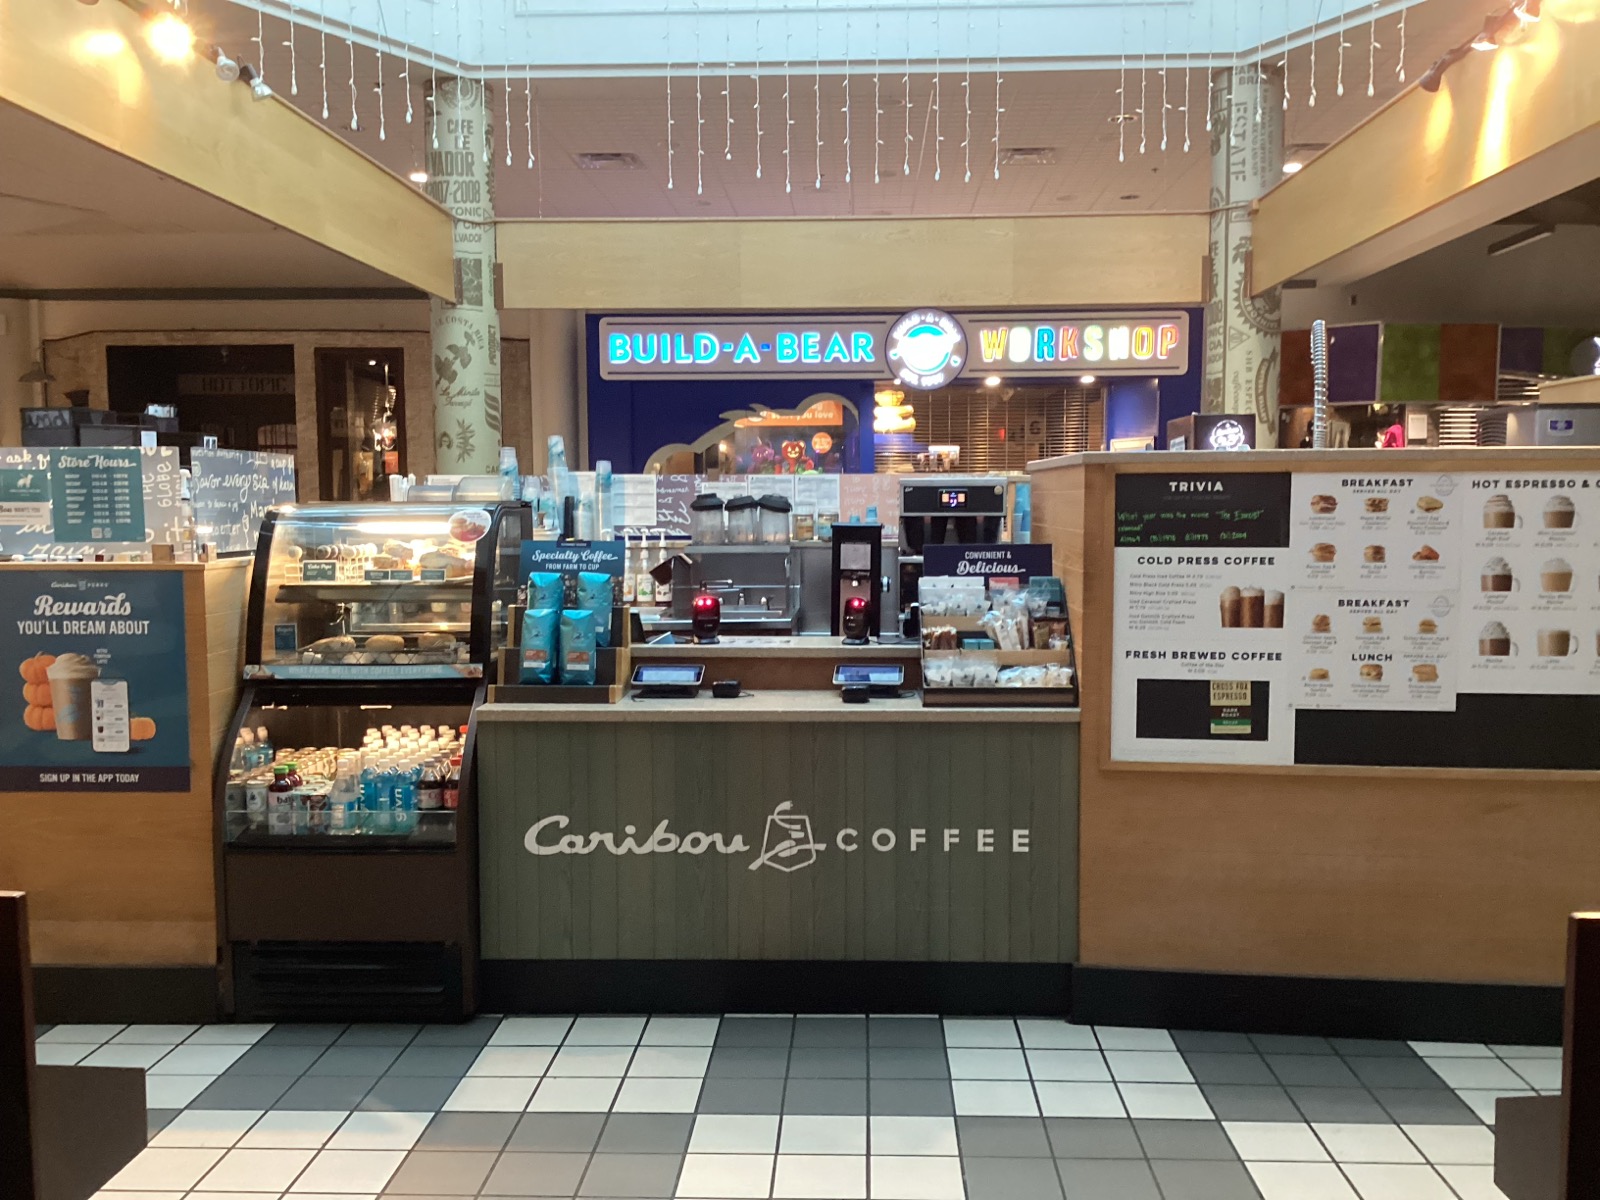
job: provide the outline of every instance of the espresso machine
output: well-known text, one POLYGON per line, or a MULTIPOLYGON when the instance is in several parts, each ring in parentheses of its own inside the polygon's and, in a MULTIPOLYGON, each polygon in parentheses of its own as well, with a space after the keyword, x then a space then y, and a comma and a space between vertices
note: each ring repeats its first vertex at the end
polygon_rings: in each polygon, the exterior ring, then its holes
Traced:
POLYGON ((881 600, 884 582, 882 574, 882 525, 847 523, 832 526, 832 596, 830 629, 833 636, 847 635, 858 642, 861 636, 860 619, 864 606, 866 636, 878 636, 881 631, 881 600), (846 614, 850 615, 853 629, 847 631, 843 625, 846 614))

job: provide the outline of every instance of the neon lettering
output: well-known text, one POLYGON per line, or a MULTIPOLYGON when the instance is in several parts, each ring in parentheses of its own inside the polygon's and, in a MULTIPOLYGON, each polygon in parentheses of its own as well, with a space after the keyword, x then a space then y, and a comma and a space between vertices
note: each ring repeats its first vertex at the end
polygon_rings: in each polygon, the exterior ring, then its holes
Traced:
POLYGON ((608 339, 608 361, 614 364, 625 363, 629 361, 631 357, 629 349, 629 336, 625 333, 612 333, 608 339))
POLYGON ((1010 329, 1008 336, 1008 351, 1007 356, 1010 362, 1020 364, 1027 363, 1031 349, 1032 331, 1026 326, 1017 326, 1010 329))
POLYGON ((1153 328, 1147 325, 1139 325, 1132 330, 1131 346, 1133 357, 1140 360, 1148 360, 1154 356, 1155 337, 1153 328))
POLYGON ((800 334, 801 360, 807 363, 816 363, 820 361, 820 333, 816 331, 805 331, 800 334))
POLYGON ((1035 339, 1034 357, 1036 362, 1045 363, 1055 361, 1056 357, 1055 331, 1048 326, 1042 325, 1035 330, 1035 339))
POLYGON ((852 361, 859 363, 873 363, 877 361, 874 335, 868 331, 855 331, 851 333, 852 355, 852 361))
POLYGON ((679 364, 688 364, 694 361, 693 355, 686 338, 684 334, 679 333, 672 336, 672 344, 673 362, 679 364))
POLYGON ((1108 335, 1108 357, 1112 362, 1126 360, 1129 356, 1130 332, 1128 326, 1119 326, 1110 328, 1108 335))
POLYGON ((781 331, 775 335, 774 344, 775 361, 782 364, 791 364, 799 360, 799 340, 796 334, 785 331, 781 331))
POLYGON ((715 361, 720 351, 720 345, 718 339, 712 334, 708 332, 697 332, 694 336, 694 361, 698 364, 707 364, 715 361))
POLYGON ((1166 360, 1178 346, 1180 338, 1178 325, 1170 324, 1162 324, 1157 330, 1157 348, 1156 353, 1157 359, 1166 360))
POLYGON ((1104 332, 1102 327, 1098 325, 1087 325, 1083 331, 1083 359, 1092 362, 1099 362, 1104 356, 1104 332))
POLYGON ((1009 330, 1005 327, 980 329, 980 349, 982 361, 988 363, 1000 361, 1004 357, 1009 330))
POLYGON ((643 364, 655 363, 659 354, 665 360, 668 353, 664 335, 648 334, 636 334, 633 338, 633 360, 643 364))
POLYGON ((759 363, 760 359, 753 340, 749 334, 744 333, 737 344, 734 356, 734 363, 759 363))
POLYGON ((829 363, 850 363, 850 357, 843 338, 840 333, 836 332, 831 335, 822 361, 829 363))

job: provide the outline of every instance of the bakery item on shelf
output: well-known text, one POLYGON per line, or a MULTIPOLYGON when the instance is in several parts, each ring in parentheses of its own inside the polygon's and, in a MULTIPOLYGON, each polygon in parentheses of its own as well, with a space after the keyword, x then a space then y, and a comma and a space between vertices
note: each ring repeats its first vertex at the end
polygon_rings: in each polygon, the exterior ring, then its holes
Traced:
POLYGON ((453 634, 445 632, 425 632, 418 635, 416 647, 419 651, 428 652, 436 652, 455 649, 456 639, 453 634))
POLYGON ((422 554, 417 561, 421 569, 441 569, 445 571, 447 579, 459 578, 470 576, 473 570, 473 564, 471 560, 463 556, 452 554, 446 551, 434 550, 422 554))
POLYGON ((1390 501, 1385 497, 1367 497, 1364 502, 1364 508, 1367 513, 1387 513, 1390 501))
POLYGON ((1439 551, 1428 544, 1423 544, 1412 556, 1413 561, 1437 561, 1441 558, 1439 551))
POLYGON ((1314 514, 1329 514, 1336 511, 1338 503, 1336 496, 1321 494, 1311 497, 1310 506, 1314 514))
POLYGON ((357 645, 355 638, 348 635, 337 635, 320 639, 303 648, 307 651, 322 655, 344 654, 355 650, 357 645))
POLYGON ((403 636, 391 634, 379 634, 368 637, 364 644, 363 649, 372 653, 394 653, 402 651, 407 647, 403 636))

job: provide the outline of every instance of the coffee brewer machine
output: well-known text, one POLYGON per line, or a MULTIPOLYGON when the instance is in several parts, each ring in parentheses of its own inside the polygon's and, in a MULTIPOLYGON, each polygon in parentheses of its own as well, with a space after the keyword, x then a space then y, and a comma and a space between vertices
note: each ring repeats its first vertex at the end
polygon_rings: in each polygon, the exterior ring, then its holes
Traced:
POLYGON ((1007 501, 1007 479, 999 476, 940 476, 905 477, 901 484, 901 511, 902 533, 899 563, 899 592, 904 634, 911 637, 919 633, 918 611, 913 606, 923 572, 923 555, 926 544, 993 544, 999 542, 1007 501))
POLYGON ((882 527, 877 524, 840 523, 832 526, 832 574, 831 633, 836 636, 846 634, 856 645, 881 632, 882 560, 882 527), (844 619, 847 612, 851 617, 849 630, 844 629, 844 619), (861 618, 863 602, 865 606, 864 637, 861 618))

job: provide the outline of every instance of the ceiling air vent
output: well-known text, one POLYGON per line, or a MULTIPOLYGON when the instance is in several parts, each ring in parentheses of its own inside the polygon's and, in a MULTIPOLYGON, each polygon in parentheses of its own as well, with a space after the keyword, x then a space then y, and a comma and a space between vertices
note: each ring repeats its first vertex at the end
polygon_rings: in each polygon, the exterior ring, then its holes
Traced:
POLYGON ((1037 165, 1041 166, 1054 165, 1056 161, 1056 147, 1019 146, 1004 149, 1002 155, 1002 164, 1014 166, 1037 165))
POLYGON ((617 171, 642 169, 643 163, 638 155, 626 152, 586 152, 575 155, 576 162, 581 169, 600 171, 617 171))

